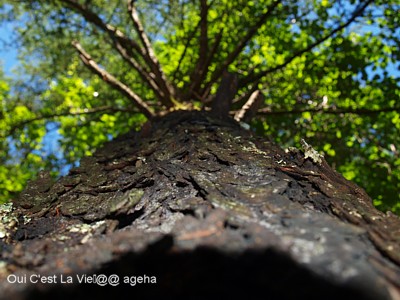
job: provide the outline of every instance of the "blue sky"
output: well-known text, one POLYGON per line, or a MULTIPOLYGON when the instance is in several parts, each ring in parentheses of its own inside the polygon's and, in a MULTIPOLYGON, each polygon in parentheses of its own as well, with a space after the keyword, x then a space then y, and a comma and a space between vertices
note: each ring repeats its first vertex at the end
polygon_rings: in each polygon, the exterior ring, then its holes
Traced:
POLYGON ((14 67, 18 64, 17 57, 17 51, 15 47, 7 46, 6 44, 10 42, 11 42, 11 37, 10 35, 12 31, 12 27, 11 24, 7 23, 3 23, 0 27, 0 58, 5 74, 10 76, 12 75, 11 70, 14 67))

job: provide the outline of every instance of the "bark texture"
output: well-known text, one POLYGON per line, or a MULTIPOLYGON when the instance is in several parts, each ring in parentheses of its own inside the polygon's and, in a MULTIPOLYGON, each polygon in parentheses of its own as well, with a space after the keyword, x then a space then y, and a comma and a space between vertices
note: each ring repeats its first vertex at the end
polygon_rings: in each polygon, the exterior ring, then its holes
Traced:
POLYGON ((338 174, 306 143, 303 151, 292 149, 286 152, 269 141, 255 137, 231 119, 220 120, 205 112, 178 111, 146 124, 140 133, 131 132, 107 144, 92 156, 82 159, 79 167, 71 170, 70 174, 53 183, 47 173, 41 173, 14 202, 14 207, 1 210, 2 228, 0 277, 1 299, 26 299, 38 296, 45 298, 93 297, 104 298, 122 293, 144 297, 236 296, 275 299, 290 299, 306 297, 313 299, 335 299, 346 296, 356 299, 400 299, 400 222, 397 216, 377 211, 364 191, 338 174), (117 287, 100 288, 93 284, 9 284, 6 279, 11 274, 23 276, 31 274, 52 275, 100 274, 143 275, 157 276, 157 284, 132 286, 122 283, 117 287))

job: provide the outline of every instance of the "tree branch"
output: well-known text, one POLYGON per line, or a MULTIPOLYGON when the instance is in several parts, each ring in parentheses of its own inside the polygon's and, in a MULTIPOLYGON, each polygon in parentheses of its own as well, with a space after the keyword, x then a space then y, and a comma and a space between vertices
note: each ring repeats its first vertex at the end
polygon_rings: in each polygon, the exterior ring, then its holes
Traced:
POLYGON ((112 40, 118 40, 121 45, 124 45, 125 48, 133 48, 141 57, 145 58, 145 54, 143 49, 141 48, 139 44, 127 37, 124 33, 113 26, 104 22, 98 15, 93 12, 85 5, 81 5, 75 0, 60 0, 65 4, 70 7, 78 13, 83 16, 86 21, 95 25, 103 31, 109 35, 112 40))
POLYGON ((270 73, 274 72, 283 68, 286 66, 296 58, 307 52, 311 51, 311 50, 325 41, 341 30, 345 28, 355 21, 356 18, 362 14, 369 4, 373 3, 373 0, 369 0, 364 3, 357 9, 353 12, 352 16, 348 21, 334 29, 328 34, 324 37, 316 41, 305 48, 295 53, 286 60, 286 61, 279 65, 269 69, 263 71, 256 74, 249 74, 246 78, 242 79, 239 85, 241 87, 247 86, 250 82, 257 86, 257 84, 261 78, 270 73))
POLYGON ((243 92, 234 99, 233 100, 233 104, 241 103, 243 100, 243 103, 245 99, 249 99, 250 96, 256 91, 257 91, 258 87, 257 86, 253 86, 251 89, 243 92))
POLYGON ((145 50, 145 54, 149 62, 149 66, 156 75, 156 81, 160 87, 164 92, 166 96, 165 102, 169 105, 166 106, 170 107, 174 106, 173 102, 171 101, 171 97, 174 98, 175 94, 174 88, 170 85, 165 75, 157 58, 149 40, 145 32, 142 24, 138 15, 134 2, 136 0, 132 0, 128 2, 128 9, 136 31, 143 45, 145 50))
POLYGON ((192 94, 191 91, 197 92, 197 88, 199 85, 199 79, 203 77, 204 67, 207 60, 208 54, 208 11, 209 7, 207 4, 207 0, 200 0, 200 23, 199 21, 200 26, 199 47, 199 56, 195 67, 192 72, 190 76, 191 82, 189 89, 189 95, 192 94))
POLYGON ((267 10, 251 28, 247 32, 237 44, 236 48, 232 51, 218 69, 216 69, 212 75, 209 84, 208 82, 205 89, 206 91, 207 87, 213 85, 221 77, 223 73, 227 68, 237 57, 250 40, 255 35, 258 30, 271 14, 274 10, 281 2, 281 0, 276 1, 272 1, 274 2, 269 6, 267 10))
POLYGON ((84 17, 86 21, 93 24, 108 34, 113 42, 115 49, 119 52, 123 59, 127 61, 135 70, 137 70, 144 82, 155 92, 156 96, 165 106, 170 107, 173 105, 169 98, 165 96, 165 92, 162 92, 160 88, 155 81, 154 74, 145 70, 145 68, 134 59, 132 55, 129 55, 129 50, 131 49, 140 56, 151 69, 154 69, 153 62, 147 54, 146 49, 142 49, 139 44, 125 36, 125 34, 113 26, 102 21, 100 17, 89 9, 86 5, 81 5, 75 0, 61 0, 67 5, 84 17))
POLYGON ((210 50, 206 60, 205 62, 202 66, 199 76, 195 77, 189 89, 189 93, 190 92, 194 95, 199 95, 201 101, 204 102, 204 99, 206 99, 210 90, 211 89, 206 89, 202 91, 200 91, 200 87, 204 79, 207 74, 208 68, 210 65, 219 47, 223 34, 224 28, 223 26, 215 38, 215 41, 210 50))
POLYGON ((207 59, 203 67, 204 71, 202 72, 203 76, 205 75, 208 68, 208 67, 212 61, 213 58, 217 52, 218 49, 222 39, 223 33, 225 29, 225 27, 222 27, 218 33, 215 38, 214 44, 212 46, 207 57, 207 59))
POLYGON ((155 116, 155 115, 145 102, 135 93, 128 87, 117 79, 112 75, 105 70, 100 67, 83 48, 77 41, 73 41, 72 44, 76 49, 80 55, 80 57, 84 64, 91 70, 100 77, 107 83, 111 86, 117 89, 122 93, 128 97, 133 103, 147 118, 151 118, 155 116))
POLYGON ((237 87, 238 79, 237 74, 230 73, 226 70, 223 74, 221 82, 215 97, 212 102, 211 106, 211 110, 215 115, 219 117, 223 117, 228 116, 230 111, 233 98, 237 91, 237 87))
POLYGON ((248 122, 254 117, 257 112, 257 110, 264 98, 260 90, 256 90, 258 91, 253 92, 249 98, 239 111, 237 111, 234 117, 235 120, 238 121, 248 122))
POLYGON ((200 0, 200 16, 201 18, 200 25, 199 52, 199 59, 198 64, 200 68, 205 61, 207 56, 208 48, 208 19, 207 21, 208 15, 208 10, 209 8, 207 4, 207 0, 200 0))
POLYGON ((114 42, 115 47, 120 54, 124 59, 126 61, 137 71, 145 83, 155 92, 156 96, 160 101, 162 103, 167 106, 168 106, 168 102, 165 101, 166 98, 165 95, 154 80, 154 74, 144 69, 128 52, 116 39, 114 42))
POLYGON ((335 114, 348 114, 369 115, 373 115, 386 112, 400 112, 400 107, 387 107, 389 108, 374 109, 356 108, 358 109, 344 108, 333 108, 329 109, 323 108, 314 108, 298 109, 283 111, 274 111, 269 108, 265 108, 257 111, 257 115, 263 115, 261 116, 272 115, 283 115, 300 114, 306 112, 316 113, 335 114))
POLYGON ((28 124, 43 120, 52 119, 65 116, 74 116, 81 115, 94 114, 102 112, 126 112, 133 113, 138 111, 125 108, 119 108, 112 106, 100 106, 102 107, 89 108, 81 109, 77 111, 72 111, 70 110, 59 113, 48 114, 40 115, 30 119, 22 121, 18 123, 11 126, 6 135, 1 135, 0 138, 5 138, 13 134, 17 130, 28 124))

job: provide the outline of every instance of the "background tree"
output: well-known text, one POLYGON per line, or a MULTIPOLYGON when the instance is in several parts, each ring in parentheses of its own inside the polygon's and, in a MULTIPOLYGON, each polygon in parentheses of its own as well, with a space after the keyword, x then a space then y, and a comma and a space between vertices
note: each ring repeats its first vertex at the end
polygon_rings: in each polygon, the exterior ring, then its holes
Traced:
POLYGON ((0 129, 2 152, 0 172, 2 198, 7 199, 15 195, 36 170, 43 168, 51 169, 56 174, 90 153, 103 142, 131 128, 143 124, 147 118, 176 109, 207 109, 211 107, 224 74, 235 74, 237 85, 230 114, 249 123, 252 112, 251 126, 258 132, 270 136, 283 146, 298 145, 302 137, 324 152, 328 161, 347 177, 367 189, 380 209, 399 212, 400 160, 398 147, 400 123, 399 116, 399 17, 400 4, 397 0, 381 1, 221 1, 100 1, 59 0, 45 1, 2 1, 2 19, 15 25, 15 43, 19 48, 21 61, 20 76, 12 82, 3 76, 0 87, 1 110, 0 129))

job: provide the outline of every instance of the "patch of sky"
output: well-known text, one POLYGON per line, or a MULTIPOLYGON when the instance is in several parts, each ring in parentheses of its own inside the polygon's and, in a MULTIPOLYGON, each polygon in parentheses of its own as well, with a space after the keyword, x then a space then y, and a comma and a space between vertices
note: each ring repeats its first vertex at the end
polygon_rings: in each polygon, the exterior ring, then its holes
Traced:
POLYGON ((12 70, 18 63, 17 55, 18 55, 17 49, 13 43, 14 39, 12 35, 12 25, 9 23, 4 23, 0 28, 0 59, 2 62, 3 69, 6 76, 12 76, 12 70))

